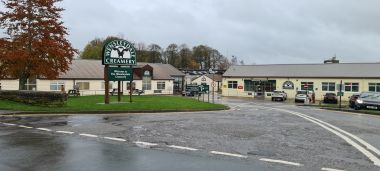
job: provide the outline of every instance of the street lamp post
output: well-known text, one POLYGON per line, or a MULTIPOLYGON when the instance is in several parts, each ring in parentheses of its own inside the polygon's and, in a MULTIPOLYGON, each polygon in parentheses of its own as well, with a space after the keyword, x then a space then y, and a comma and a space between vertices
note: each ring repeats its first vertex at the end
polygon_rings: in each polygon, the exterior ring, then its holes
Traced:
POLYGON ((210 68, 209 71, 209 73, 212 73, 212 86, 211 84, 212 88, 212 103, 214 103, 214 89, 215 85, 214 74, 215 74, 212 68, 210 68))

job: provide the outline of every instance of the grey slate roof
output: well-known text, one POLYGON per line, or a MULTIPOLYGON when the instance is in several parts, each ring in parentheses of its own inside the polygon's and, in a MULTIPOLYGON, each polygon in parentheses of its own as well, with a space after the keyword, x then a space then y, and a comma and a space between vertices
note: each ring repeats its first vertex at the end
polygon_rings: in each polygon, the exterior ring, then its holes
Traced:
POLYGON ((219 82, 223 81, 222 80, 222 75, 220 74, 213 74, 215 75, 211 74, 204 74, 206 75, 201 75, 197 77, 194 77, 192 80, 192 81, 201 77, 205 76, 211 79, 211 81, 214 77, 214 81, 219 82))
MULTIPOLYGON (((104 77, 104 67, 102 64, 101 60, 73 60, 71 65, 70 66, 70 70, 65 73, 61 73, 59 77, 59 79, 85 79, 87 80, 92 79, 96 80, 103 79, 104 77)), ((156 80, 170 80, 174 78, 171 76, 186 76, 183 73, 171 65, 170 64, 148 63, 139 63, 133 68, 140 68, 148 64, 149 65, 154 68, 153 69, 153 79, 156 80)))
POLYGON ((342 63, 338 64, 285 64, 263 65, 254 65, 236 66, 232 66, 224 73, 223 77, 265 77, 296 78, 380 78, 380 63, 342 63))

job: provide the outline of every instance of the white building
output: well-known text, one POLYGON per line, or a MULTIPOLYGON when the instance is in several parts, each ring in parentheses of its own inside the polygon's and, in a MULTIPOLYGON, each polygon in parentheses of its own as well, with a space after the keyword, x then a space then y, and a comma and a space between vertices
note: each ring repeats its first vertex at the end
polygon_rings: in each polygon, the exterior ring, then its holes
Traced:
POLYGON ((198 85, 209 85, 210 87, 210 91, 212 91, 212 88, 214 84, 214 90, 215 92, 220 91, 222 82, 222 75, 216 74, 206 74, 194 78, 191 82, 191 84, 198 85))
MULTIPOLYGON (((104 67, 101 62, 101 60, 73 60, 68 72, 60 74, 56 80, 49 80, 42 78, 38 78, 34 80, 29 80, 27 84, 29 90, 44 91, 60 91, 62 84, 66 91, 73 89, 77 86, 79 88, 81 95, 99 95, 104 94, 105 85, 104 82, 104 67)), ((144 90, 146 94, 170 94, 179 93, 182 91, 184 74, 171 65, 167 64, 149 63, 138 63, 138 65, 133 67, 133 76, 134 80, 132 84, 132 89, 144 90)), ((18 90, 19 86, 19 80, 4 80, 4 79, 0 81, 0 88, 3 90, 18 90)), ((122 82, 122 90, 124 94, 128 94, 129 81, 122 82)), ((110 82, 110 90, 114 89, 118 86, 117 82, 110 82)))
POLYGON ((344 92, 343 100, 347 101, 350 96, 364 92, 380 92, 380 63, 334 63, 330 64, 282 64, 258 65, 232 66, 224 73, 222 91, 223 96, 247 97, 264 98, 271 99, 271 93, 275 90, 283 90, 288 94, 288 98, 290 99, 294 98, 298 90, 308 90, 314 92, 317 100, 322 100, 326 93, 336 93, 340 91, 344 92), (339 90, 341 86, 343 90, 339 90))

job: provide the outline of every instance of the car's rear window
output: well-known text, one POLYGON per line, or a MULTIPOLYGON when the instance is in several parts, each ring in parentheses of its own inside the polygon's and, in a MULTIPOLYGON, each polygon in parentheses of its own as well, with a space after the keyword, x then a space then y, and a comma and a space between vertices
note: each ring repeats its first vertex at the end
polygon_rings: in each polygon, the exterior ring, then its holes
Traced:
POLYGON ((297 91, 297 94, 307 94, 306 91, 297 91))

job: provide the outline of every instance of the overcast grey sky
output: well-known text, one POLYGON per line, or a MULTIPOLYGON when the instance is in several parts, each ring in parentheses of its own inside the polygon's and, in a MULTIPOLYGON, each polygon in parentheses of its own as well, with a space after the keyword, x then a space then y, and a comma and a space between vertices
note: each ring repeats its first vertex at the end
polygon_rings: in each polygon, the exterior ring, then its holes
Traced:
POLYGON ((123 34, 128 40, 135 42, 156 43, 164 48, 171 43, 185 43, 190 46, 205 44, 217 49, 222 53, 229 56, 235 55, 249 64, 254 63, 260 64, 275 63, 319 63, 335 54, 343 62, 380 62, 380 0, 365 0, 361 1, 355 0, 64 0, 62 4, 66 10, 63 16, 64 21, 70 32, 69 40, 73 43, 75 48, 82 50, 85 44, 96 37, 102 38, 111 35, 123 34))

